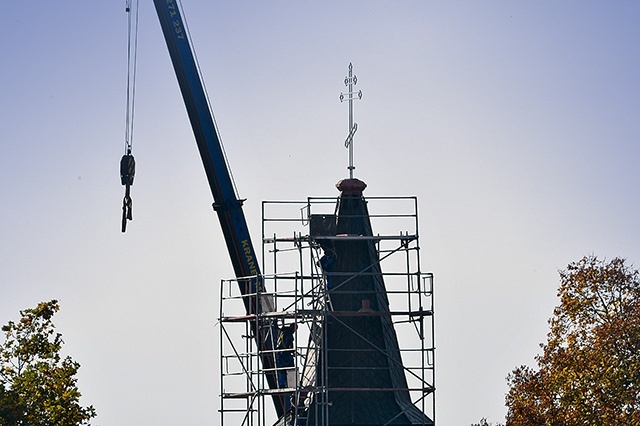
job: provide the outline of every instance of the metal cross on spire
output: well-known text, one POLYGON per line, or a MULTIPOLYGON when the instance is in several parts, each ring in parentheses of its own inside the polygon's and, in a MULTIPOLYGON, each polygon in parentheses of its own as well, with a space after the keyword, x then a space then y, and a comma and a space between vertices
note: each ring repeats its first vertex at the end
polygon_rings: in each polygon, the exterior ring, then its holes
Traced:
POLYGON ((348 93, 340 93, 340 102, 347 100, 349 105, 349 132, 344 144, 349 150, 349 165, 348 167, 350 179, 353 179, 353 171, 355 167, 353 164, 353 138, 358 126, 353 120, 353 101, 356 95, 358 100, 362 99, 362 91, 354 92, 353 86, 357 85, 357 77, 353 73, 353 66, 351 62, 348 67, 348 76, 345 77, 344 82, 348 89, 348 93))

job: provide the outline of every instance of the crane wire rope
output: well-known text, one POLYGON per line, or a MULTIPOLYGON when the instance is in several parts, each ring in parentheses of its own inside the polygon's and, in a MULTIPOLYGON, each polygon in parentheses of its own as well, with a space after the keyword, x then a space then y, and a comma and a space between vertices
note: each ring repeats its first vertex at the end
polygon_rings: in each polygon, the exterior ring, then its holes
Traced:
POLYGON ((126 0, 126 4, 125 11, 128 16, 127 35, 127 63, 126 104, 125 135, 125 152, 120 162, 120 170, 121 182, 125 187, 125 194, 123 199, 121 229, 124 234, 126 230, 127 221, 133 220, 132 211, 132 200, 130 194, 130 188, 133 184, 135 172, 135 160, 132 154, 133 140, 135 101, 135 86, 137 67, 138 22, 138 10, 139 0, 135 0, 135 14, 132 10, 132 0, 126 0))
POLYGON ((127 36, 127 62, 126 103, 125 154, 132 149, 134 129, 135 95, 137 67, 138 22, 139 18, 138 11, 139 0, 136 0, 135 9, 135 16, 132 16, 132 0, 126 0, 126 11, 128 15, 127 36))
POLYGON ((181 1, 177 0, 177 2, 183 22, 184 27, 187 34, 187 39, 191 49, 194 59, 197 71, 199 76, 206 100, 214 126, 215 131, 222 151, 223 156, 231 181, 236 198, 239 199, 239 194, 233 174, 228 159, 226 151, 219 132, 218 127, 210 100, 203 77, 202 73, 195 49, 193 44, 187 19, 181 1))

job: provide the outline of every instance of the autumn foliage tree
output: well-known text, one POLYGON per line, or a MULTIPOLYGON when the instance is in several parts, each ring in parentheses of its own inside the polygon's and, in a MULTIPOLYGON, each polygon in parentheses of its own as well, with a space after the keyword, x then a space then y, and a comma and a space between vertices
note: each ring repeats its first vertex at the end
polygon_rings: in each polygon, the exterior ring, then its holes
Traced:
POLYGON ((510 389, 506 397, 507 413, 506 426, 640 425, 640 285, 638 271, 627 265, 624 259, 616 258, 608 262, 589 256, 567 266, 566 270, 560 272, 559 305, 554 311, 546 344, 541 345, 543 354, 536 356, 537 368, 522 366, 514 370, 508 377, 510 389))
POLYGON ((21 319, 17 322, 11 321, 2 327, 6 339, 0 346, 0 426, 28 425, 33 426, 65 426, 86 425, 96 415, 93 406, 83 407, 79 404, 80 393, 76 385, 77 380, 75 377, 80 365, 70 357, 61 358, 60 352, 63 343, 61 334, 56 332, 51 318, 60 309, 57 300, 41 303, 35 308, 21 311, 21 319))
MULTIPOLYGON (((473 423, 469 426, 494 426, 494 424, 490 422, 488 422, 486 418, 482 418, 479 422, 480 423, 473 423)), ((504 426, 499 423, 496 423, 495 426, 504 426)))

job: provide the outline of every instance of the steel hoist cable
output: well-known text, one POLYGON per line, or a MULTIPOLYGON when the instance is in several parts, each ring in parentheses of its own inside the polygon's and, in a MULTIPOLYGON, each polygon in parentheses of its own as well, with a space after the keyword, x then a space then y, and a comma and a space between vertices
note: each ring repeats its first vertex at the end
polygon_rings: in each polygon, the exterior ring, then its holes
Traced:
POLYGON ((122 225, 121 230, 124 234, 126 230, 127 221, 133 220, 132 211, 132 200, 130 194, 130 188, 133 184, 135 173, 135 160, 132 154, 133 137, 134 129, 135 93, 135 85, 137 65, 138 20, 138 8, 139 0, 135 0, 135 12, 132 7, 132 0, 126 0, 126 5, 125 10, 128 16, 127 39, 127 70, 126 99, 125 142, 124 148, 125 152, 120 162, 120 170, 121 182, 125 187, 125 194, 123 199, 122 214, 122 225))

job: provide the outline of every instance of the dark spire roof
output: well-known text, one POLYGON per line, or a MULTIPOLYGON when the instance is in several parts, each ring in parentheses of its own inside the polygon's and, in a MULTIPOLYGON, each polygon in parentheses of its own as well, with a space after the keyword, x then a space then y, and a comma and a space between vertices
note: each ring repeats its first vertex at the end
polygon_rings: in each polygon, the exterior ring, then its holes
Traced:
MULTIPOLYGON (((326 368, 319 368, 317 372, 318 385, 326 386, 328 393, 328 424, 332 426, 353 425, 433 425, 432 421, 412 404, 399 350, 398 341, 389 312, 389 304, 379 262, 379 256, 373 240, 339 239, 340 235, 373 236, 367 205, 362 194, 367 185, 359 179, 343 179, 335 185, 341 193, 337 205, 336 234, 331 251, 335 257, 332 271, 335 275, 331 278, 328 290, 334 314, 330 312, 327 319, 327 340, 324 345, 326 368)), ((315 400, 309 409, 307 425, 326 424, 321 421, 323 401, 315 400)))

